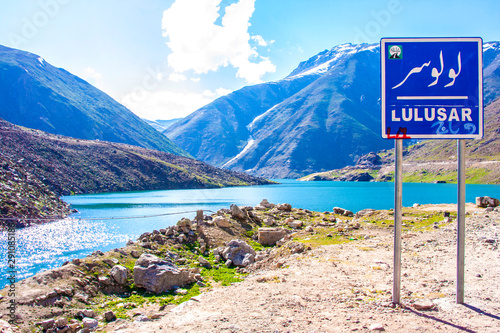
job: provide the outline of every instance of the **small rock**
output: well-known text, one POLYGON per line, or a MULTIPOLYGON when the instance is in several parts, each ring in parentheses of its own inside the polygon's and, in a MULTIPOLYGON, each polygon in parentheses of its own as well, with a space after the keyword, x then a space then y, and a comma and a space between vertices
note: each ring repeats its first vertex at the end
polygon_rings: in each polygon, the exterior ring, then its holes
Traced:
POLYGON ((287 234, 286 230, 283 228, 259 228, 258 233, 258 242, 263 245, 274 246, 281 239, 287 234))
POLYGON ((290 221, 287 223, 289 227, 294 228, 294 229, 301 228, 303 224, 303 222, 299 220, 292 220, 294 221, 290 221))
POLYGON ((159 319, 165 314, 159 313, 155 313, 151 315, 150 318, 154 320, 159 319))
POLYGON ((273 208, 275 205, 271 203, 269 203, 267 199, 263 199, 259 205, 268 209, 273 208))
POLYGON ((199 256, 198 261, 199 262, 201 266, 206 268, 211 269, 212 267, 209 261, 204 258, 205 257, 199 256))
POLYGON ((242 220, 246 218, 246 214, 236 205, 232 204, 230 207, 231 216, 234 218, 242 220))
POLYGON ((44 321, 41 323, 42 328, 44 331, 53 328, 55 325, 55 320, 53 319, 49 319, 44 321))
POLYGON ((56 320, 55 324, 57 328, 63 328, 68 325, 68 322, 66 318, 62 317, 56 320))
POLYGON ((185 289, 182 289, 180 288, 175 290, 175 294, 181 295, 185 295, 189 292, 185 289))
POLYGON ((128 270, 126 267, 120 265, 116 265, 111 269, 110 273, 111 277, 119 284, 122 285, 126 285, 127 282, 128 270))
POLYGON ((345 210, 343 214, 344 216, 349 217, 354 217, 354 213, 352 211, 346 210, 345 210))
POLYGON ((227 243, 227 245, 222 253, 222 257, 227 260, 231 260, 233 265, 240 267, 244 267, 251 264, 255 261, 255 256, 256 254, 254 249, 244 241, 238 239, 234 239, 227 243))
POLYGON ((264 220, 264 224, 266 224, 268 226, 274 226, 276 222, 273 218, 269 217, 265 219, 264 220))
POLYGON ((482 197, 476 197, 476 205, 479 207, 496 207, 500 205, 500 200, 495 198, 487 197, 489 196, 486 196, 482 197))
POLYGON ((104 313, 104 318, 106 322, 111 322, 116 320, 117 319, 116 316, 113 312, 114 311, 108 311, 104 313))
POLYGON ((107 276, 103 277, 104 276, 99 276, 98 279, 99 283, 106 285, 108 285, 112 284, 112 280, 108 277, 107 276))
POLYGON ((278 210, 285 211, 290 211, 292 210, 292 206, 291 205, 287 203, 282 203, 284 204, 280 204, 276 205, 276 207, 278 210))
POLYGON ((130 253, 130 255, 134 258, 139 258, 141 254, 141 252, 137 250, 132 250, 130 253))
POLYGON ((378 323, 375 323, 371 325, 370 324, 369 329, 371 331, 385 331, 385 329, 383 325, 378 323))
POLYGON ((134 321, 137 322, 149 322, 153 321, 152 319, 147 317, 143 315, 139 315, 134 321))
POLYGON ((84 318, 82 322, 83 324, 83 328, 92 329, 98 327, 98 321, 96 319, 90 318, 84 318))
POLYGON ((227 228, 231 226, 230 221, 229 221, 225 218, 221 216, 216 216, 213 220, 214 224, 220 228, 227 228))
POLYGON ((83 317, 94 318, 95 316, 95 314, 93 310, 87 309, 83 309, 85 310, 81 310, 80 313, 83 317))
POLYGON ((420 310, 424 311, 433 309, 435 305, 434 304, 432 301, 428 300, 422 300, 424 301, 419 301, 414 303, 413 306, 416 310, 420 310))

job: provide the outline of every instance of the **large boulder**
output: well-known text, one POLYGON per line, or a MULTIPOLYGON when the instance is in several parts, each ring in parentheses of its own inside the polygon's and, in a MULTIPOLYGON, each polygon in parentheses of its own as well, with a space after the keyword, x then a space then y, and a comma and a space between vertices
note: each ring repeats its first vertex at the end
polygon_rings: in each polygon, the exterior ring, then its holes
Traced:
POLYGON ((182 231, 183 232, 187 234, 191 229, 192 225, 191 220, 187 219, 188 218, 184 218, 179 221, 178 221, 177 225, 182 231))
POLYGON ((163 260, 151 254, 142 254, 136 262, 134 268, 134 282, 136 286, 141 287, 147 290, 158 294, 169 290, 176 286, 182 286, 194 282, 194 275, 187 270, 178 268, 175 264, 169 261, 163 260))
POLYGON ((235 204, 231 204, 230 208, 231 216, 234 218, 242 220, 246 218, 246 216, 245 212, 236 205, 235 204))
POLYGON ((238 240, 232 240, 227 244, 222 253, 222 257, 227 261, 231 261, 233 265, 240 267, 244 267, 255 262, 255 257, 256 253, 254 249, 249 245, 245 241, 237 239, 238 240))
POLYGON ((488 196, 483 196, 485 197, 476 197, 476 205, 479 207, 496 207, 500 205, 500 200, 495 198, 492 198, 488 196))
POLYGON ((359 211, 355 214, 355 215, 356 218, 360 218, 365 216, 369 216, 375 213, 377 211, 373 209, 364 209, 359 211))
POLYGON ((82 322, 84 330, 85 329, 93 329, 98 327, 98 322, 96 319, 90 318, 83 318, 82 322))
POLYGON ((275 206, 278 210, 285 211, 290 211, 292 210, 292 206, 290 204, 286 203, 281 203, 283 204, 278 204, 275 206))
POLYGON ((267 199, 263 199, 259 205, 268 209, 273 208, 275 205, 271 203, 269 203, 267 199))
POLYGON ((259 228, 258 233, 258 242, 263 245, 272 246, 276 245, 277 241, 278 241, 284 237, 287 233, 286 229, 282 228, 259 228))
POLYGON ((225 218, 221 216, 217 216, 213 218, 213 223, 214 221, 215 225, 221 228, 226 228, 231 226, 230 221, 225 218))
POLYGON ((350 211, 342 208, 336 207, 334 207, 333 210, 334 214, 338 214, 349 217, 353 217, 354 216, 353 212, 350 211))
POLYGON ((110 276, 119 284, 122 285, 126 285, 127 282, 128 270, 126 267, 119 265, 114 265, 110 272, 110 276))

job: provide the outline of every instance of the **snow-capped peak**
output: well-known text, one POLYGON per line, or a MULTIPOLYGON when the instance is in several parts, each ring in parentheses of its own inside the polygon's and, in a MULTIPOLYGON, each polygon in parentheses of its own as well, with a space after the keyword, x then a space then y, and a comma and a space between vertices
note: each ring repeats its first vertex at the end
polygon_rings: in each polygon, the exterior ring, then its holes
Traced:
POLYGON ((495 51, 498 51, 500 48, 500 42, 488 42, 483 44, 483 52, 484 52, 491 49, 495 51))
POLYGON ((306 61, 299 64, 299 66, 285 79, 292 79, 309 75, 320 75, 326 73, 330 68, 336 64, 338 60, 346 56, 360 52, 367 51, 371 51, 373 52, 379 48, 379 44, 358 44, 344 43, 346 44, 341 44, 334 47, 330 50, 326 50, 312 57, 306 61))

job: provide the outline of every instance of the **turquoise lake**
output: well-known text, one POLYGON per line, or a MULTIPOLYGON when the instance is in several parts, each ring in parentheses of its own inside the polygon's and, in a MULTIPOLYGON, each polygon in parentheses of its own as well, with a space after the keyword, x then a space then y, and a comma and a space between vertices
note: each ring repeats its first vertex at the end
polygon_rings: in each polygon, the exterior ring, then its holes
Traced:
MULTIPOLYGON (((281 184, 264 186, 193 190, 174 190, 139 192, 130 192, 72 196, 62 198, 79 211, 67 219, 43 225, 17 230, 16 235, 18 280, 31 276, 41 271, 59 266, 66 261, 84 257, 98 249, 104 251, 124 246, 128 239, 134 240, 142 233, 166 227, 174 224, 183 217, 194 218, 195 212, 174 215, 146 218, 110 219, 115 218, 144 216, 191 211, 201 209, 214 212, 221 208, 228 208, 232 204, 254 206, 265 198, 274 203, 289 203, 294 207, 318 211, 331 211, 333 207, 341 207, 355 212, 365 208, 382 209, 389 209, 394 207, 394 183, 334 182, 301 182, 293 180, 278 180, 281 184)), ((415 203, 424 204, 457 203, 457 184, 434 184, 404 183, 403 188, 403 206, 410 206, 415 203)), ((475 196, 488 196, 500 198, 500 185, 466 185, 466 202, 475 202, 475 196)), ((3 259, 0 265, 1 276, 0 287, 7 285, 7 259, 3 259)), ((6 258, 6 233, 1 233, 0 238, 2 245, 0 258, 6 258)))

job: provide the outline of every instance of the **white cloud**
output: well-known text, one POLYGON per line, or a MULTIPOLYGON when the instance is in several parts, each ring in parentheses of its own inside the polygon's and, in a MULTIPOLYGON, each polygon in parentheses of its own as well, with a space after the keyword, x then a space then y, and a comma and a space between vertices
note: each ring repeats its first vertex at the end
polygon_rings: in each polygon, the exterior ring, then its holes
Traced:
POLYGON ((216 94, 218 97, 227 95, 231 93, 233 91, 228 89, 223 88, 219 88, 217 89, 216 90, 216 94))
POLYGON ((103 85, 102 74, 93 68, 91 67, 86 67, 83 71, 79 76, 94 86, 102 90, 103 90, 103 85))
POLYGON ((177 82, 184 81, 187 79, 185 75, 178 73, 172 73, 171 75, 170 73, 168 80, 173 82, 177 82))
POLYGON ((264 40, 262 36, 258 35, 254 35, 256 36, 252 36, 251 39, 258 43, 259 46, 263 46, 264 47, 268 46, 268 43, 264 40))
POLYGON ((249 46, 252 38, 260 45, 267 44, 261 36, 251 37, 248 31, 249 22, 254 10, 255 0, 242 0, 226 7, 221 26, 214 23, 219 18, 220 0, 176 0, 170 8, 164 12, 162 21, 163 35, 168 38, 167 44, 172 51, 168 58, 168 62, 175 72, 180 73, 191 70, 198 74, 207 73, 230 65, 237 69, 237 76, 243 78, 249 83, 260 83, 263 75, 269 72, 274 72, 276 68, 269 59, 260 56, 255 48, 249 46))
POLYGON ((231 92, 231 91, 223 88, 219 88, 214 91, 206 90, 201 93, 171 92, 173 91, 160 90, 150 91, 138 89, 126 95, 121 101, 122 103, 137 115, 142 118, 153 120, 166 120, 176 118, 185 117, 196 110, 218 98, 231 92))

